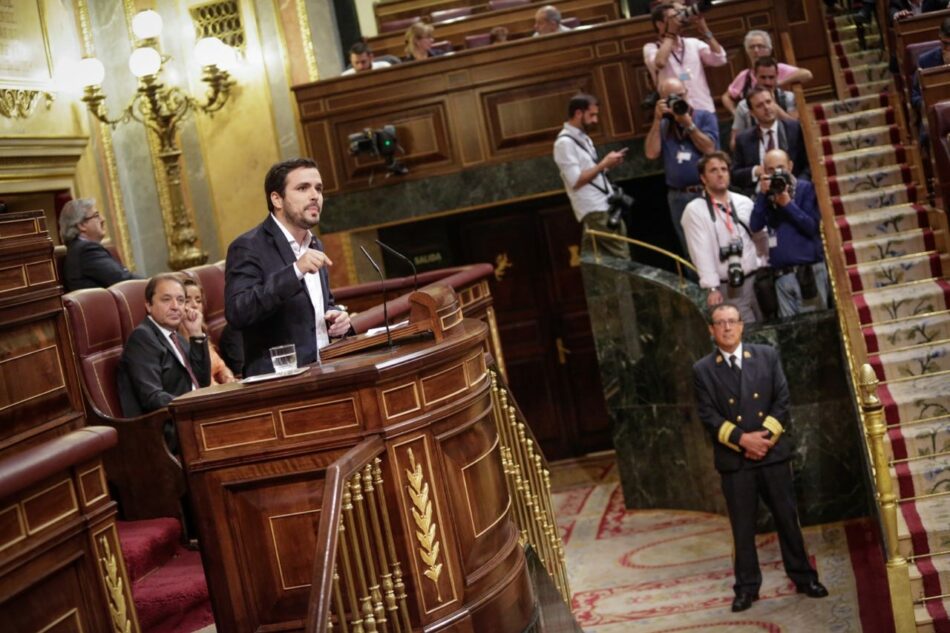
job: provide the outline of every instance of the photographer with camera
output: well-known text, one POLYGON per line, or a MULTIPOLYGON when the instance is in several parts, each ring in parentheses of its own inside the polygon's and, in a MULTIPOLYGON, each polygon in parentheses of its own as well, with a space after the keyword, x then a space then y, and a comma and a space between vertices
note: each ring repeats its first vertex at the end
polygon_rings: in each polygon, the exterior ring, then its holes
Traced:
MULTIPOLYGON (((610 151, 603 159, 598 159, 595 147, 588 131, 598 123, 599 107, 597 99, 592 95, 580 93, 571 98, 568 105, 568 118, 554 143, 554 158, 576 217, 586 228, 613 233, 626 237, 626 226, 621 215, 631 210, 634 200, 608 179, 607 171, 623 162, 627 150, 610 151)), ((614 257, 630 260, 628 244, 619 240, 600 240, 598 247, 614 257)), ((591 252, 594 240, 584 233, 581 244, 582 253, 591 252)))
POLYGON ((677 78, 687 87, 689 104, 695 109, 715 112, 715 107, 703 66, 717 67, 727 64, 727 53, 716 40, 702 15, 711 5, 711 0, 700 0, 687 6, 678 3, 661 4, 652 11, 652 21, 659 38, 658 42, 646 44, 643 49, 645 63, 653 78, 655 85, 659 86, 665 79, 677 78), (681 32, 693 25, 701 35, 702 39, 681 36, 681 32))
POLYGON ((687 205, 681 222, 688 244, 690 258, 698 270, 700 287, 707 292, 707 306, 712 307, 725 301, 736 305, 744 322, 753 322, 762 318, 754 290, 755 274, 765 256, 765 231, 752 231, 749 224, 754 202, 745 196, 729 191, 730 177, 729 156, 718 150, 700 159, 698 168, 704 187, 704 194, 687 205))
POLYGON ((651 160, 663 157, 668 202, 673 226, 684 254, 688 251, 681 223, 684 210, 689 203, 702 193, 703 189, 697 166, 702 157, 718 150, 719 130, 718 122, 713 111, 693 110, 687 102, 687 89, 682 82, 675 78, 665 80, 659 85, 661 97, 655 106, 653 122, 645 140, 644 149, 645 156, 651 160))
POLYGON ((750 229, 754 232, 767 228, 769 247, 769 263, 773 272, 778 305, 778 316, 783 317, 828 308, 828 274, 824 259, 820 231, 820 215, 814 186, 809 181, 797 179, 792 173, 793 165, 785 151, 777 149, 767 152, 763 162, 763 175, 760 181, 750 221, 750 229))

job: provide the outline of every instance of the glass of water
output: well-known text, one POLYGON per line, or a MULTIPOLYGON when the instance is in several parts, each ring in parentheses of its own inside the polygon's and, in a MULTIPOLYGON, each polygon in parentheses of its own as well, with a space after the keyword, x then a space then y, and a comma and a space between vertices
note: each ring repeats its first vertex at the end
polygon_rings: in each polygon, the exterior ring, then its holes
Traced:
POLYGON ((295 347, 294 343, 270 348, 270 354, 275 372, 279 374, 283 374, 293 371, 297 368, 297 360, 295 347))

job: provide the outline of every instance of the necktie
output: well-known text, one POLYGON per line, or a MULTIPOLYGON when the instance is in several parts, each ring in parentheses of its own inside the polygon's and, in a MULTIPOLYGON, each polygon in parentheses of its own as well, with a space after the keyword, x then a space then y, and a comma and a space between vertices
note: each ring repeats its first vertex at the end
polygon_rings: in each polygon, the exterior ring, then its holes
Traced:
POLYGON ((738 360, 735 354, 729 356, 729 359, 731 368, 733 372, 737 377, 741 377, 741 368, 738 366, 737 361, 738 360))
POLYGON ((766 152, 771 151, 775 149, 773 134, 773 132, 770 128, 767 132, 768 135, 766 145, 766 152))
POLYGON ((183 364, 190 378, 194 388, 198 388, 200 387, 191 367, 188 358, 179 342, 177 334, 172 331, 170 338, 173 345, 179 353, 183 364))

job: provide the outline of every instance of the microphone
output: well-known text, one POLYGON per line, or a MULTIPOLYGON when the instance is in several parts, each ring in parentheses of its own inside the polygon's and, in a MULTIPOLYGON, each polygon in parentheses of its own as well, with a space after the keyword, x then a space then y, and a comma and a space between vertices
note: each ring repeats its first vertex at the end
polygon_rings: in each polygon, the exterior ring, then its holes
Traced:
POLYGON ((408 263, 412 270, 414 279, 414 290, 417 291, 419 290, 416 267, 412 260, 402 253, 376 239, 375 242, 386 251, 408 263))
POLYGON ((360 246, 361 251, 368 260, 379 275, 381 282, 382 295, 384 318, 384 325, 387 337, 387 342, 390 348, 392 346, 392 341, 390 327, 388 321, 388 313, 386 293, 384 278, 380 268, 362 244, 360 246))

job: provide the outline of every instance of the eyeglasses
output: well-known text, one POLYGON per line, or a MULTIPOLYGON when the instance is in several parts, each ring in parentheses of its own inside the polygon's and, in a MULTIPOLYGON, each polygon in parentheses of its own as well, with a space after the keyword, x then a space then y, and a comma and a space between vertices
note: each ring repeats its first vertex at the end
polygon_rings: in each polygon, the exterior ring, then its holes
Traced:
POLYGON ((713 325, 720 328, 727 326, 734 327, 741 323, 742 323, 741 319, 720 319, 712 322, 713 325))
POLYGON ((99 212, 97 212, 93 214, 88 216, 86 216, 78 223, 82 223, 95 219, 99 219, 101 216, 99 212))

